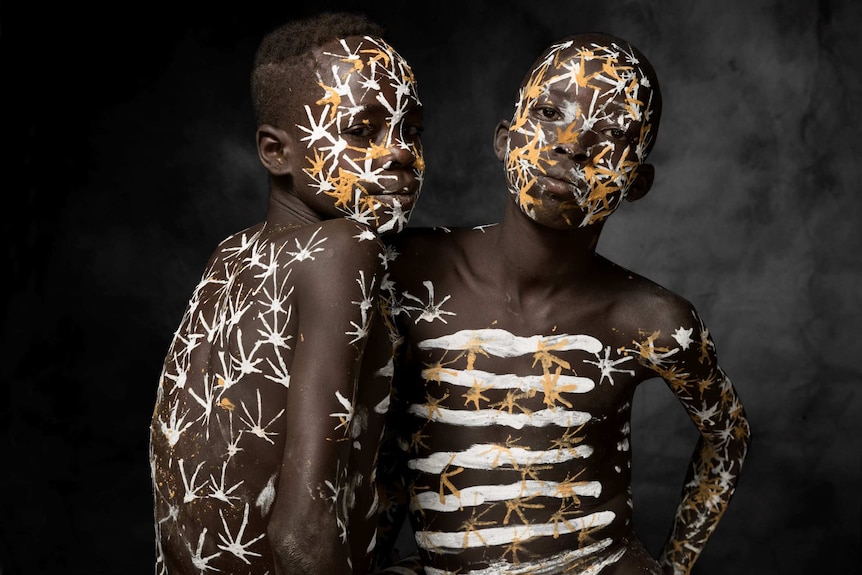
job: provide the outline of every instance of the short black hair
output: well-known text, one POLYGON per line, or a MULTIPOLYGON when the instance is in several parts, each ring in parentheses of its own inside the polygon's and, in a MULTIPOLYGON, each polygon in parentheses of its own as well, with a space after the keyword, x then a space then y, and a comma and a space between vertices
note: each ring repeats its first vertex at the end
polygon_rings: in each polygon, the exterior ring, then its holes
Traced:
POLYGON ((279 127, 294 106, 290 94, 294 87, 316 82, 314 74, 317 69, 316 49, 335 40, 355 36, 369 36, 383 38, 385 31, 383 27, 362 13, 340 11, 336 12, 322 12, 315 15, 291 21, 269 32, 263 37, 255 55, 251 80, 251 93, 254 116, 258 125, 269 124, 279 127))

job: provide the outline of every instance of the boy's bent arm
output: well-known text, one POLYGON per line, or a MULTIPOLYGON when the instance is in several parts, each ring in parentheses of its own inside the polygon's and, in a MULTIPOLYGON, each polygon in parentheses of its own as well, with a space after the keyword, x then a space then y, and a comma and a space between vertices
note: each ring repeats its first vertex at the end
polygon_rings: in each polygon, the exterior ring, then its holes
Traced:
POLYGON ((689 574, 706 543, 728 506, 736 487, 751 440, 750 426, 741 402, 730 380, 717 363, 715 346, 708 330, 694 309, 689 304, 687 317, 677 311, 671 315, 679 318, 679 325, 665 333, 655 332, 649 334, 637 345, 641 362, 649 366, 665 381, 687 412, 700 434, 687 471, 680 501, 669 537, 659 559, 666 574, 689 574))
POLYGON ((352 573, 348 517, 353 502, 355 485, 348 466, 352 450, 366 457, 373 458, 376 447, 362 433, 362 418, 355 416, 365 408, 356 404, 359 369, 382 273, 381 247, 377 240, 358 241, 352 236, 340 237, 347 227, 356 233, 357 225, 342 222, 325 227, 317 239, 327 238, 326 248, 292 269, 296 286, 298 326, 286 405, 287 439, 268 532, 278 573, 352 573))

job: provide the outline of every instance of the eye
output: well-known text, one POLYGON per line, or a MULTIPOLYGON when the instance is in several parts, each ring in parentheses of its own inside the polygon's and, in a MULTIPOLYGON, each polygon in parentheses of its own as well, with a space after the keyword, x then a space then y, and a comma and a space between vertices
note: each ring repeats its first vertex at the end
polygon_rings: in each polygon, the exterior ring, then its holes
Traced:
POLYGON ((404 116, 401 122, 400 129, 403 138, 419 138, 424 131, 424 116, 421 107, 417 106, 411 108, 404 116))
POLYGON ((409 124, 404 127, 404 136, 411 137, 421 136, 424 131, 424 127, 420 124, 409 124))
POLYGON ((533 107, 533 113, 543 120, 550 121, 554 121, 558 120, 562 118, 562 115, 555 107, 544 105, 533 107))
POLYGON ((627 131, 617 127, 613 127, 602 130, 603 134, 613 139, 620 140, 626 139, 627 135, 627 131))
POLYGON ((342 134, 348 137, 354 138, 367 139, 374 133, 374 129, 368 122, 364 122, 361 124, 357 124, 349 127, 342 131, 342 134))

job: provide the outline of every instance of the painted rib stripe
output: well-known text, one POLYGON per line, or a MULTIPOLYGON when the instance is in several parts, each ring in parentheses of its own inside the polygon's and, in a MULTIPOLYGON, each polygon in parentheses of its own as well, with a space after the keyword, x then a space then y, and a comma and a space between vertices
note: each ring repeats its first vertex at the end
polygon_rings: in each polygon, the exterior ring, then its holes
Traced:
MULTIPOLYGON (((538 561, 523 561, 517 564, 513 564, 502 561, 491 564, 488 568, 466 571, 458 571, 458 575, 553 575, 563 572, 566 567, 586 556, 602 551, 613 542, 609 537, 582 548, 568 551, 546 557, 538 561)), ((598 563, 578 572, 584 575, 596 575, 606 566, 616 562, 625 552, 624 548, 598 563)), ((455 575, 453 572, 425 566, 424 571, 425 575, 455 575)))
POLYGON ((428 420, 445 424, 468 427, 485 427, 491 425, 500 425, 520 429, 526 426, 535 427, 544 427, 550 425, 561 427, 573 427, 582 425, 591 419, 591 415, 587 412, 558 409, 544 409, 528 413, 511 413, 494 409, 472 410, 457 410, 426 404, 414 404, 409 407, 409 412, 428 420))
POLYGON ((603 347, 600 341, 592 336, 562 334, 550 336, 535 335, 527 337, 517 336, 507 331, 499 329, 483 329, 481 330, 462 330, 450 335, 424 340, 418 344, 421 349, 427 349, 436 348, 450 350, 475 350, 480 349, 489 354, 499 357, 515 357, 534 353, 544 349, 552 349, 556 351, 581 350, 597 354, 601 351, 603 347))
POLYGON ((589 457, 594 449, 588 445, 581 445, 569 448, 537 451, 522 448, 508 447, 492 444, 477 444, 464 451, 458 452, 437 452, 425 458, 412 459, 408 463, 409 468, 428 473, 440 473, 448 467, 458 467, 487 470, 503 467, 519 468, 521 466, 558 463, 589 457))
POLYGON ((576 496, 581 497, 598 497, 601 493, 601 483, 596 481, 574 482, 563 483, 548 481, 527 480, 507 485, 483 485, 460 489, 459 495, 451 494, 445 495, 441 501, 440 493, 431 491, 418 492, 411 502, 411 510, 419 509, 446 512, 457 511, 465 507, 472 507, 491 502, 513 500, 518 498, 539 497, 547 497, 560 498, 576 496))
POLYGON ((542 391, 549 382, 554 383, 556 389, 570 393, 585 393, 590 391, 595 387, 595 383, 590 378, 562 374, 556 375, 533 375, 519 376, 511 374, 500 375, 478 370, 459 370, 444 368, 436 368, 422 370, 422 377, 427 381, 439 381, 467 388, 471 388, 477 385, 487 389, 517 389, 525 392, 530 391, 542 391))
POLYGON ((487 528, 461 532, 419 531, 415 532, 415 540, 420 548, 434 552, 462 550, 466 548, 482 547, 509 544, 516 541, 524 541, 531 538, 563 535, 588 529, 593 529, 605 526, 612 522, 616 514, 610 511, 601 511, 583 517, 567 519, 560 522, 487 528))

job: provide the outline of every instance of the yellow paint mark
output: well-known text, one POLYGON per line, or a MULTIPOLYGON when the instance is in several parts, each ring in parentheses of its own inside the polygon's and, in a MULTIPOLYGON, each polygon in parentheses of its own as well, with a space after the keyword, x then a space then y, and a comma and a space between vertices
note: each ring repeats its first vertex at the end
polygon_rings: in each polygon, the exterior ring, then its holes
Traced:
POLYGON ((480 400, 490 401, 488 400, 490 399, 481 392, 491 388, 491 386, 483 386, 478 379, 474 379, 473 384, 470 391, 460 396, 466 398, 464 404, 465 406, 472 402, 474 403, 476 411, 480 409, 480 400))
POLYGON ((324 89, 327 95, 316 102, 317 105, 321 105, 331 104, 332 106, 330 113, 330 120, 333 120, 336 116, 341 101, 341 97, 336 88, 328 86, 322 83, 318 82, 319 86, 324 89))
POLYGON ((439 489, 439 499, 441 504, 445 502, 445 497, 444 488, 448 488, 452 494, 456 496, 460 501, 460 490, 448 479, 451 477, 464 471, 464 468, 459 467, 451 471, 447 471, 455 457, 454 453, 450 458, 450 462, 447 464, 446 469, 441 473, 439 489))

